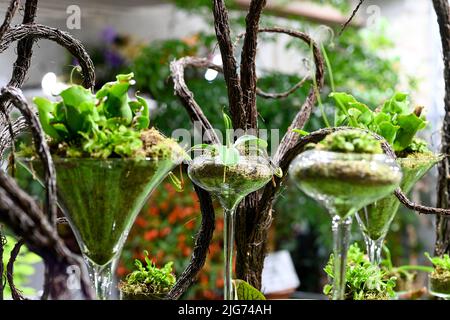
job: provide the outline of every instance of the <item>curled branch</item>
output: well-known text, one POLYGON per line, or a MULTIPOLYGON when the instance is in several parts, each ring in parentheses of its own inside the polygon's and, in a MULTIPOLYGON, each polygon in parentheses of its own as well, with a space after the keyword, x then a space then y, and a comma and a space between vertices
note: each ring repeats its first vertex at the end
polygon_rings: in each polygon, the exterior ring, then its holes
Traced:
POLYGON ((87 88, 93 88, 95 80, 94 66, 82 43, 67 33, 47 26, 36 24, 31 24, 29 25, 22 25, 9 29, 4 35, 0 42, 0 53, 4 52, 12 42, 21 40, 26 38, 29 39, 45 39, 53 41, 57 43, 68 50, 73 56, 77 58, 82 69, 83 79, 83 85, 87 88))
POLYGON ((206 135, 205 139, 207 143, 218 143, 219 139, 209 121, 204 114, 201 108, 195 100, 192 92, 188 88, 184 79, 184 72, 187 67, 208 68, 221 72, 222 68, 214 64, 210 60, 203 58, 189 57, 185 57, 170 63, 171 74, 174 84, 174 89, 176 94, 181 100, 193 123, 198 122, 200 123, 206 135))
POLYGON ((12 251, 11 252, 9 261, 7 265, 7 279, 9 286, 10 287, 13 300, 26 300, 21 293, 15 286, 13 277, 14 271, 14 264, 17 257, 20 252, 20 250, 24 243, 24 239, 19 239, 17 243, 14 246, 12 251))
POLYGON ((25 99, 19 89, 12 87, 6 87, 1 90, 0 102, 11 102, 22 114, 27 121, 31 129, 37 151, 43 164, 46 184, 46 201, 48 217, 51 223, 55 223, 57 211, 56 204, 57 199, 56 192, 56 174, 49 148, 46 141, 40 122, 37 116, 37 112, 33 106, 27 104, 25 99))
POLYGON ((190 262, 179 278, 177 282, 168 295, 167 299, 178 299, 189 287, 195 280, 198 273, 204 265, 215 227, 215 221, 214 208, 209 193, 196 186, 194 186, 200 201, 202 216, 202 220, 199 232, 198 232, 190 262))

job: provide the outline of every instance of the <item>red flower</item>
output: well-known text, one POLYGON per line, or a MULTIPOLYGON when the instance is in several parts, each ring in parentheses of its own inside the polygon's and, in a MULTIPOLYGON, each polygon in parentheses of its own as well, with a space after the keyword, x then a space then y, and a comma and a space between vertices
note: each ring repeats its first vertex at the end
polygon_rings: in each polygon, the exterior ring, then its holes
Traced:
POLYGON ((139 216, 136 220, 136 225, 137 225, 142 228, 145 228, 147 226, 147 222, 144 218, 140 217, 139 216))
POLYGON ((172 230, 170 227, 167 227, 163 228, 160 232, 160 237, 164 237, 170 234, 172 230))
POLYGON ((153 207, 153 206, 148 209, 148 214, 151 216, 158 216, 159 214, 159 208, 157 207, 153 207))
POLYGON ((145 231, 144 238, 147 241, 151 241, 158 237, 158 230, 152 229, 154 230, 150 230, 146 232, 145 231))

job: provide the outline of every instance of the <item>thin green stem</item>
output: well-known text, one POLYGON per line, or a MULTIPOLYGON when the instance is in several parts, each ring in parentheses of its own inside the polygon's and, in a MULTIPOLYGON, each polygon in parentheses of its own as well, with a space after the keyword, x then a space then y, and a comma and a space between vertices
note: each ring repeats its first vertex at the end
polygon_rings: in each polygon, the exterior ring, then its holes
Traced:
MULTIPOLYGON (((319 89, 318 90, 317 80, 314 72, 312 70, 312 75, 311 75, 313 83, 314 89, 316 93, 318 103, 324 123, 326 127, 330 128, 331 126, 326 114, 325 109, 323 105, 319 89)), ((313 55, 313 51, 312 43, 310 47, 311 51, 311 55, 313 55)))

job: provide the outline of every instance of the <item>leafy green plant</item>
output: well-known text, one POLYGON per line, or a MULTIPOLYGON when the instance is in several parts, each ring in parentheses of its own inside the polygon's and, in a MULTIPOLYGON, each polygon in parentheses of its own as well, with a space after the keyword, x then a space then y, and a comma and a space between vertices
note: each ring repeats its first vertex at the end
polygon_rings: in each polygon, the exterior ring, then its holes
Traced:
POLYGON ((425 252, 425 256, 429 259, 432 264, 434 265, 435 269, 440 269, 444 271, 448 271, 450 274, 450 258, 449 254, 444 254, 443 256, 439 257, 440 256, 433 257, 432 258, 428 252, 425 252))
POLYGON ((237 279, 233 280, 233 287, 235 291, 235 295, 237 298, 237 300, 266 300, 265 296, 258 290, 245 281, 240 279, 237 279))
POLYGON ((366 105, 358 101, 351 95, 341 92, 334 92, 329 95, 334 100, 338 109, 337 116, 337 126, 348 126, 370 130, 384 137, 388 143, 392 145, 396 153, 409 152, 423 152, 425 147, 424 143, 420 142, 415 136, 417 132, 425 128, 427 123, 425 117, 422 112, 423 107, 417 107, 411 111, 408 99, 408 95, 404 93, 395 93, 393 97, 384 102, 382 106, 373 111, 366 105))
POLYGON ((136 95, 136 100, 131 101, 128 96, 129 89, 134 84, 133 73, 118 75, 116 81, 107 83, 95 94, 79 85, 73 85, 59 93, 62 101, 56 102, 40 97, 33 99, 38 109, 40 121, 45 132, 49 136, 52 146, 57 149, 57 153, 63 153, 67 156, 72 157, 90 156, 95 158, 124 157, 138 156, 143 147, 141 136, 142 131, 148 128, 150 123, 148 105, 144 99, 136 95))
POLYGON ((175 283, 176 282, 176 278, 172 271, 173 262, 168 262, 161 268, 157 268, 150 259, 147 251, 144 251, 145 255, 145 261, 146 265, 143 265, 141 261, 137 259, 135 261, 135 267, 138 269, 126 276, 125 281, 120 283, 119 287, 121 291, 131 294, 158 295, 162 295, 168 293, 175 283))
MULTIPOLYGON (((233 130, 231 118, 223 111, 223 117, 225 125, 225 145, 215 144, 202 144, 192 147, 192 150, 204 149, 211 152, 214 155, 218 155, 220 161, 226 168, 238 164, 241 157, 240 147, 244 146, 244 154, 253 151, 257 154, 264 153, 268 145, 266 141, 253 135, 241 135, 233 144, 233 130)), ((279 167, 275 173, 277 176, 282 177, 282 172, 279 167)))
MULTIPOLYGON (((345 295, 347 300, 387 300, 395 295, 394 290, 396 279, 395 277, 389 277, 386 272, 371 263, 356 243, 349 247, 348 253, 346 275, 346 282, 345 295)), ((331 280, 334 278, 333 268, 334 260, 333 254, 331 254, 328 262, 324 270, 331 280)), ((324 287, 323 292, 327 295, 331 295, 334 285, 328 284, 324 287)))
POLYGON ((383 246, 383 249, 385 258, 381 262, 381 266, 384 271, 390 276, 396 277, 396 285, 394 289, 396 292, 403 291, 407 291, 412 290, 413 283, 417 275, 417 271, 431 272, 434 270, 430 267, 419 265, 408 265, 394 266, 392 259, 391 252, 387 246, 383 246))

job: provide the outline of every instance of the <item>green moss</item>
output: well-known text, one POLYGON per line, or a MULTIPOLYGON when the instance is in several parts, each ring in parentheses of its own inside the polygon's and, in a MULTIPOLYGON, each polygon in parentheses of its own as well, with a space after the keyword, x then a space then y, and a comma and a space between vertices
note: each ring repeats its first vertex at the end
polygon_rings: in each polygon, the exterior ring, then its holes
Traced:
POLYGON ((329 135, 323 140, 317 144, 316 149, 320 150, 337 152, 350 153, 358 153, 379 154, 383 153, 381 146, 379 141, 374 138, 371 134, 357 130, 341 130, 343 131, 338 131, 329 135))
MULTIPOLYGON (((398 210, 400 203, 395 195, 392 194, 371 204, 361 211, 359 215, 359 220, 363 228, 363 232, 373 240, 377 240, 385 236, 389 229, 389 227, 398 210)), ((401 189, 406 193, 409 193, 414 185, 443 157, 429 153, 414 153, 409 155, 405 158, 398 158, 397 163, 401 166, 403 175, 400 185, 401 189)))

